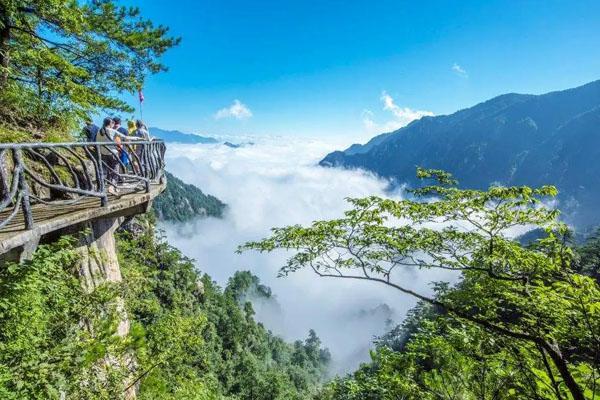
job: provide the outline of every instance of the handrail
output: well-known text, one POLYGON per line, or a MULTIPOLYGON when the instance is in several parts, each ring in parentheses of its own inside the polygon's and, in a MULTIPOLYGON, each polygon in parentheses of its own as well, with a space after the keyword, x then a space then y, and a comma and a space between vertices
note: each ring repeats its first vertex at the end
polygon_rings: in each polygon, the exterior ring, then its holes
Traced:
POLYGON ((84 199, 92 197, 101 199, 99 206, 108 206, 109 195, 117 192, 122 193, 149 192, 152 184, 164 184, 164 156, 166 149, 164 142, 160 140, 136 140, 119 143, 109 142, 34 143, 0 143, 0 230, 20 215, 26 229, 33 229, 35 224, 32 206, 39 204, 75 204, 84 199))
MULTIPOLYGON (((84 147, 94 145, 117 145, 119 144, 108 142, 62 142, 58 143, 50 142, 34 142, 32 143, 0 143, 0 150, 4 149, 23 148, 40 148, 63 147, 67 146, 70 147, 84 147)), ((143 144, 164 143, 164 141, 156 139, 156 140, 147 141, 143 140, 135 140, 123 142, 121 144, 135 145, 136 144, 143 144)))

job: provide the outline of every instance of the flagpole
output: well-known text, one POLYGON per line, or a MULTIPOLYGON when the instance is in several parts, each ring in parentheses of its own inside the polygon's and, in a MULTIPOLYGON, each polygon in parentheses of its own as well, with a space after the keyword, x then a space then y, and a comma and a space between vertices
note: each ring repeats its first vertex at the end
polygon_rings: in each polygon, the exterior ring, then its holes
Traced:
POLYGON ((141 86, 140 89, 138 91, 139 106, 140 116, 140 120, 144 121, 143 120, 143 106, 142 104, 144 100, 143 92, 141 86))

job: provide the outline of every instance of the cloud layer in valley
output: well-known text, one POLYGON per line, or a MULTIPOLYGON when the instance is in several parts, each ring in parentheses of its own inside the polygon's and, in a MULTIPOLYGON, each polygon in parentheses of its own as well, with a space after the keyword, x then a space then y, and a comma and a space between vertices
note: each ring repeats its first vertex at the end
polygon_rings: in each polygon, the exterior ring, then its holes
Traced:
MULTIPOLYGON (((237 246, 249 240, 256 240, 268 235, 270 227, 294 224, 307 224, 314 220, 339 217, 348 206, 344 198, 372 195, 385 195, 388 183, 367 173, 317 167, 316 163, 328 152, 347 144, 285 137, 264 139, 247 138, 256 144, 234 149, 220 145, 170 145, 167 155, 167 169, 185 181, 196 185, 206 192, 217 196, 229 205, 225 218, 197 220, 184 225, 164 225, 168 240, 185 254, 197 260, 198 267, 223 285, 236 270, 250 270, 261 278, 262 282, 271 287, 280 306, 257 304, 257 317, 275 332, 290 340, 305 338, 309 329, 314 328, 323 341, 331 350, 335 361, 334 372, 349 371, 368 358, 368 349, 373 336, 383 334, 386 328, 386 320, 390 318, 398 322, 413 304, 414 300, 384 286, 366 282, 358 282, 320 278, 306 270, 284 278, 276 278, 278 269, 284 264, 286 257, 284 252, 263 255, 251 252, 240 255, 234 254, 237 246), (388 312, 371 311, 386 303, 392 309, 388 312)), ((445 278, 421 272, 405 271, 403 276, 411 282, 414 288, 424 291, 430 291, 429 281, 445 278)))

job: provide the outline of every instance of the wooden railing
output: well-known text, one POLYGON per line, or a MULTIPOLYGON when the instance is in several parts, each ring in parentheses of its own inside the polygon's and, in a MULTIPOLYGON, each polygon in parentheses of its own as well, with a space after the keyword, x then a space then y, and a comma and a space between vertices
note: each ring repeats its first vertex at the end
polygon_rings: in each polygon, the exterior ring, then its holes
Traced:
POLYGON ((40 204, 74 204, 83 199, 93 197, 100 199, 99 206, 107 206, 110 193, 149 192, 152 184, 162 184, 164 179, 164 154, 166 149, 163 141, 132 141, 119 144, 107 142, 67 143, 40 143, 0 144, 0 229, 18 216, 23 219, 25 229, 32 229, 35 223, 31 207, 40 204))

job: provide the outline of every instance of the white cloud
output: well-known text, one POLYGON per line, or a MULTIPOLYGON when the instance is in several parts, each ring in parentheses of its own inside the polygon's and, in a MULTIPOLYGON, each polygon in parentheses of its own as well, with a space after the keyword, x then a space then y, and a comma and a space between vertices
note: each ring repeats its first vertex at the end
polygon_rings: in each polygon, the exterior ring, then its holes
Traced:
POLYGON ((454 63, 452 67, 451 66, 452 71, 456 73, 458 75, 465 78, 468 78, 468 74, 466 70, 460 65, 456 63, 454 63))
MULTIPOLYGON (((308 271, 298 272, 284 279, 276 279, 278 269, 285 264, 287 254, 283 251, 270 254, 249 252, 238 255, 234 253, 238 244, 268 236, 270 227, 294 224, 308 224, 312 221, 339 217, 348 207, 344 197, 384 196, 388 183, 366 172, 317 167, 316 163, 330 151, 347 146, 347 142, 333 142, 287 137, 283 138, 243 138, 257 144, 234 149, 220 145, 170 145, 167 154, 167 169, 187 182, 195 184, 206 193, 214 194, 230 206, 224 220, 212 219, 197 220, 185 226, 164 225, 168 240, 185 254, 197 260, 198 267, 223 285, 236 270, 250 270, 259 276, 263 282, 272 288, 282 309, 279 322, 258 304, 257 318, 266 323, 267 327, 290 340, 305 338, 310 327, 315 329, 336 360, 335 372, 350 371, 369 358, 368 347, 374 335, 381 335, 385 329, 385 317, 354 318, 357 310, 369 310, 384 302, 394 309, 394 320, 399 323, 406 311, 414 305, 415 300, 386 287, 357 282, 319 278, 308 271), (340 325, 354 334, 346 335, 339 330, 340 325)), ((423 292, 431 292, 429 281, 445 279, 442 275, 433 276, 426 271, 406 270, 403 276, 423 292)))
POLYGON ((240 120, 249 118, 253 116, 252 112, 246 105, 242 103, 237 99, 235 99, 232 105, 228 107, 223 108, 217 111, 214 116, 215 119, 234 118, 240 120))
POLYGON ((392 97, 387 92, 383 91, 380 99, 383 104, 383 110, 391 112, 393 119, 383 123, 379 123, 374 120, 374 113, 369 110, 364 110, 362 116, 364 126, 369 134, 376 134, 393 131, 405 126, 411 122, 425 116, 434 116, 433 112, 422 110, 416 110, 406 107, 401 107, 397 105, 392 97))
POLYGON ((388 94, 384 91, 382 94, 381 99, 384 104, 384 109, 392 112, 398 122, 404 125, 408 124, 414 120, 419 119, 424 116, 433 116, 433 113, 429 111, 414 110, 407 107, 402 108, 395 104, 393 98, 388 94))

